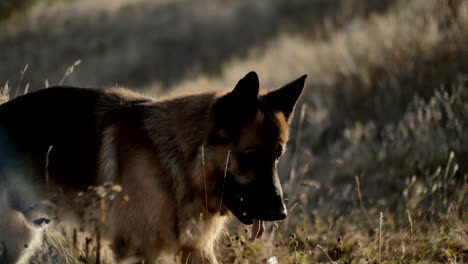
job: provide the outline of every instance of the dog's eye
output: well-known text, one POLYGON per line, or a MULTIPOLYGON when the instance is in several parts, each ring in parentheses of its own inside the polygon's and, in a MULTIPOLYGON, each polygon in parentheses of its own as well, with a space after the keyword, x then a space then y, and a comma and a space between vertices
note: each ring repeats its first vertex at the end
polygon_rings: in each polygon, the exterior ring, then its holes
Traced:
POLYGON ((258 158, 260 154, 259 154, 260 152, 256 149, 249 149, 243 152, 243 156, 248 160, 254 160, 258 159, 258 158))
POLYGON ((211 133, 208 139, 209 143, 214 145, 221 144, 227 144, 231 141, 227 132, 223 130, 219 130, 215 132, 211 133))

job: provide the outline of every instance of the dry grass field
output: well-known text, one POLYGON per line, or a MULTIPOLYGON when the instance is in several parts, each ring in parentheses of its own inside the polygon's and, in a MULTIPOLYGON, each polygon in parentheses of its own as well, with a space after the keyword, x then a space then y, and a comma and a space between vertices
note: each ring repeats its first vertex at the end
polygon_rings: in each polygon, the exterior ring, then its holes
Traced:
MULTIPOLYGON (((98 87, 115 85, 128 86, 156 97, 186 91, 232 88, 238 79, 252 69, 258 72, 262 87, 274 88, 305 73, 309 75, 301 101, 294 117, 292 135, 286 154, 280 163, 280 173, 289 209, 289 216, 285 221, 267 225, 266 236, 252 244, 247 241, 246 227, 233 218, 217 250, 220 263, 277 263, 320 263, 468 263, 468 0, 413 0, 375 1, 367 0, 313 1, 301 0, 243 1, 199 0, 191 1, 107 0, 96 3, 90 0, 38 1, 31 8, 22 8, 0 22, 0 82, 4 83, 0 98, 0 103, 23 93, 55 84, 98 87)), ((72 234, 45 226, 40 244, 34 252, 32 263, 96 263, 96 237, 91 234, 72 234)), ((105 263, 112 261, 103 243, 99 260, 105 263)))

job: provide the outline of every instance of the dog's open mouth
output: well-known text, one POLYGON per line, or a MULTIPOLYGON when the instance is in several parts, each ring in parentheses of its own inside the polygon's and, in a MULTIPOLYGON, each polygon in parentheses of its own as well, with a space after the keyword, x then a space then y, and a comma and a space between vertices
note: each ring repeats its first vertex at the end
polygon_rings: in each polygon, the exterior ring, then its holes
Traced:
POLYGON ((251 225, 251 233, 249 238, 249 242, 253 242, 257 239, 261 238, 261 237, 263 234, 265 229, 264 222, 265 221, 253 218, 249 218, 246 222, 245 219, 248 216, 244 214, 244 218, 242 219, 237 218, 244 224, 247 225, 251 225))
POLYGON ((246 208, 244 199, 241 195, 237 194, 238 201, 240 202, 241 206, 241 211, 242 211, 241 215, 236 215, 236 213, 234 213, 241 222, 247 225, 252 225, 251 230, 251 234, 249 240, 249 242, 253 242, 257 239, 261 238, 262 234, 263 234, 265 229, 264 225, 264 221, 257 219, 253 218, 245 209, 246 208))
POLYGON ((253 220, 253 221, 251 233, 251 237, 249 238, 249 242, 253 242, 257 239, 261 237, 264 231, 264 223, 262 220, 254 219, 253 220))

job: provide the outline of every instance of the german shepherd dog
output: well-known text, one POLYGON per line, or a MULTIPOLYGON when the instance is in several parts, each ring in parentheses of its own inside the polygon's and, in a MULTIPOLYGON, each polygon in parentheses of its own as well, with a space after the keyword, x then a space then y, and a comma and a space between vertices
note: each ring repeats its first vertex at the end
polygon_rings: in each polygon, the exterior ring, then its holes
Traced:
MULTIPOLYGON (((287 214, 277 170, 277 164, 288 140, 288 128, 295 105, 303 90, 305 75, 276 90, 259 94, 259 81, 256 72, 249 72, 229 93, 207 92, 157 101, 120 88, 100 89, 65 87, 52 87, 24 95, 0 105, 0 198, 0 213, 21 221, 10 221, 17 225, 34 219, 24 220, 22 214, 41 200, 72 203, 76 196, 86 192, 92 186, 112 186, 119 197, 106 204, 105 221, 99 221, 101 236, 109 242, 118 262, 135 255, 146 263, 155 263, 159 256, 166 254, 180 256, 183 263, 217 263, 213 251, 226 219, 232 214, 245 225, 252 225, 251 241, 259 238, 264 230, 263 221, 275 221, 285 219, 287 214), (26 183, 28 187, 23 188, 19 182, 26 183)), ((14 262, 18 257, 6 248, 7 257, 14 262)), ((7 228, 8 223, 3 223, 3 230, 9 230, 10 240, 16 230, 7 228)), ((77 205, 69 206, 72 212, 80 211, 77 205)), ((16 227, 24 233, 33 227, 16 227)), ((5 236, 0 225, 0 242, 5 236)))

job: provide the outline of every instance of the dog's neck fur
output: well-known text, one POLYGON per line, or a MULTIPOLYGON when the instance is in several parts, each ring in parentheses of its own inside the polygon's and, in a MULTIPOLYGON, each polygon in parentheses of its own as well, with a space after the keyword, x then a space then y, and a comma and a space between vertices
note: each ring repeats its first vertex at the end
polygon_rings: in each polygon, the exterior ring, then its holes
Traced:
POLYGON ((210 177, 205 174, 205 169, 202 163, 203 147, 212 128, 212 105, 217 96, 214 92, 187 97, 180 97, 159 102, 148 104, 144 114, 144 125, 157 153, 166 175, 171 178, 174 198, 177 203, 193 203, 200 206, 177 206, 180 208, 207 208, 203 211, 177 212, 182 216, 192 215, 193 219, 178 219, 178 225, 180 241, 189 245, 195 243, 203 243, 212 244, 217 236, 226 220, 219 218, 219 206, 221 197, 215 200, 212 195, 207 206, 205 199, 205 191, 211 192, 211 189, 205 190, 203 186, 203 177, 210 177), (195 180, 181 181, 175 181, 176 177, 191 177, 195 180), (180 167, 180 164, 191 164, 184 168, 180 167), (192 235, 188 238, 186 230, 192 235), (194 220, 199 223, 194 225, 194 220), (190 181, 192 185, 187 185, 190 181))
POLYGON ((152 141, 166 173, 171 177, 180 176, 184 176, 184 171, 179 164, 187 164, 191 159, 195 158, 204 144, 209 132, 211 128, 211 118, 210 111, 216 94, 212 93, 208 93, 195 96, 174 98, 159 102, 155 102, 148 104, 144 114, 143 122, 147 130, 148 135, 152 141))

